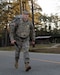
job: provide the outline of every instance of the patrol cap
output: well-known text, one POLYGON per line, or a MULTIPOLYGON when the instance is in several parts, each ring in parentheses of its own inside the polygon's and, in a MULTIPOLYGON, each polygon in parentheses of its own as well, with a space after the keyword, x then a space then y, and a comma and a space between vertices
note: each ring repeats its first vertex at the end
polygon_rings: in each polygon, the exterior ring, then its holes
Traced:
POLYGON ((23 14, 28 15, 29 15, 29 12, 25 10, 24 9, 23 14))

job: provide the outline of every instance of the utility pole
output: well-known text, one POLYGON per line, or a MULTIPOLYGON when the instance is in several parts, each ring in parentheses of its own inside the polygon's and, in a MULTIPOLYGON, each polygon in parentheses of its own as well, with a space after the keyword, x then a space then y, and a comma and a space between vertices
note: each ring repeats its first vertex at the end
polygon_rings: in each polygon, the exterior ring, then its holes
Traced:
POLYGON ((34 9, 33 4, 33 0, 31 0, 32 8, 32 22, 34 26, 34 9))
POLYGON ((23 0, 22 3, 22 10, 24 11, 26 8, 26 0, 23 0))
POLYGON ((20 14, 22 14, 22 0, 20 0, 20 14))

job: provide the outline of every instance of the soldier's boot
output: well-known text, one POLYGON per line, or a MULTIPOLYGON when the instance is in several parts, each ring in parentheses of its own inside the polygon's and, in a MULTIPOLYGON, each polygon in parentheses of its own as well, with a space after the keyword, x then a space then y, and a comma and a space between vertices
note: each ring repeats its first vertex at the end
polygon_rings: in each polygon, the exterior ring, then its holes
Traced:
POLYGON ((18 69, 18 61, 15 61, 15 68, 18 69))
POLYGON ((32 67, 28 64, 30 63, 25 63, 25 71, 28 72, 31 68, 32 67))

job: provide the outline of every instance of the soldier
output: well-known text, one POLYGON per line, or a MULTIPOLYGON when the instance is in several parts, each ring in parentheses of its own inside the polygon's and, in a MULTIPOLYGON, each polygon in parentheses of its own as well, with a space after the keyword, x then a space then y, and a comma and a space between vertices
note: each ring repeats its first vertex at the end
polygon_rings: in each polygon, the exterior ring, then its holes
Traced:
POLYGON ((31 21, 28 20, 29 16, 29 12, 25 11, 23 11, 23 14, 15 17, 15 18, 10 24, 10 36, 11 44, 15 44, 16 51, 15 52, 15 67, 17 70, 18 66, 18 62, 21 50, 22 48, 23 50, 24 56, 25 70, 25 71, 29 71, 31 68, 30 64, 28 63, 30 63, 29 52, 29 41, 31 36, 32 45, 33 44, 34 46, 35 42, 35 34, 34 27, 31 21))

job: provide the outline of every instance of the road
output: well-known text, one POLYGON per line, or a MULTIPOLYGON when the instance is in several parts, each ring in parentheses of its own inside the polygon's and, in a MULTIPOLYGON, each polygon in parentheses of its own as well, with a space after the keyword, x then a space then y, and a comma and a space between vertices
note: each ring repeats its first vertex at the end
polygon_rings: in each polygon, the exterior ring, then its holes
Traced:
POLYGON ((53 54, 39 53, 34 53, 30 52, 30 59, 31 57, 30 61, 31 59, 30 65, 31 63, 32 68, 29 72, 25 72, 24 67, 23 55, 22 51, 21 53, 19 63, 19 68, 17 69, 15 69, 14 64, 14 56, 15 52, 13 51, 0 51, 0 75, 60 75, 60 54, 53 54))

